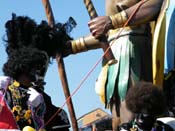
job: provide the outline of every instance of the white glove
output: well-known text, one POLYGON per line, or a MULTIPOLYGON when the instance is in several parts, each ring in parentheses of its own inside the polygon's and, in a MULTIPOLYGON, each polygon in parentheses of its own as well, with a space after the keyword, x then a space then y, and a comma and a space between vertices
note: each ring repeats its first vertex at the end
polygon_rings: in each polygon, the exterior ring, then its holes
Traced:
POLYGON ((44 102, 43 96, 33 88, 29 88, 27 92, 29 95, 30 95, 28 100, 30 104, 34 107, 38 107, 39 105, 40 104, 44 102))
POLYGON ((9 78, 11 77, 4 76, 0 76, 0 94, 3 94, 9 84, 11 79, 9 78))
POLYGON ((10 77, 6 76, 0 76, 0 88, 5 89, 8 85, 10 81, 10 77))

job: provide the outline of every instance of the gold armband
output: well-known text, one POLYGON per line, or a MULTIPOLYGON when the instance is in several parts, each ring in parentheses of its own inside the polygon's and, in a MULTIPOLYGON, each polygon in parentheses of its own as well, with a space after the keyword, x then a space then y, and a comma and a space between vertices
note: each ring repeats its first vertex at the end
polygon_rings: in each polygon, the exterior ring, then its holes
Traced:
POLYGON ((111 16, 109 16, 112 22, 113 27, 115 28, 119 28, 123 26, 124 24, 128 19, 127 15, 125 11, 121 11, 121 12, 111 16))
POLYGON ((79 52, 87 51, 87 48, 84 41, 84 37, 82 37, 76 40, 71 41, 72 45, 72 49, 74 55, 75 54, 79 52))

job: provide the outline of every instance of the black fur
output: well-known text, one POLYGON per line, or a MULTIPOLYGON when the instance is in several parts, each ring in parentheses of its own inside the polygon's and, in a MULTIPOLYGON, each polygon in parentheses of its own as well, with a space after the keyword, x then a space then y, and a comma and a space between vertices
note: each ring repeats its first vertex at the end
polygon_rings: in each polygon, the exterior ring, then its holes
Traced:
POLYGON ((8 55, 8 61, 4 64, 3 69, 4 74, 14 78, 16 79, 19 73, 30 73, 30 75, 35 68, 36 71, 35 65, 39 65, 45 68, 39 68, 41 69, 41 73, 44 77, 46 70, 47 72, 47 62, 50 62, 50 58, 55 58, 57 52, 58 53, 62 53, 62 49, 63 49, 66 42, 73 39, 67 34, 71 31, 71 28, 77 23, 71 23, 72 21, 75 22, 74 21, 71 17, 71 20, 64 24, 58 23, 52 27, 50 27, 46 21, 42 21, 39 25, 32 19, 26 16, 16 16, 16 14, 12 14, 12 19, 7 21, 5 25, 6 31, 6 41, 5 39, 6 45, 6 51, 8 55), (47 57, 43 58, 44 53, 43 52, 47 52, 48 58, 47 57))
POLYGON ((126 99, 126 105, 128 109, 135 113, 140 113, 149 114, 153 116, 156 116, 161 114, 164 113, 165 109, 166 109, 166 105, 165 98, 164 94, 162 90, 159 90, 159 88, 151 83, 142 82, 138 82, 135 86, 130 88, 127 94, 126 99))
POLYGON ((35 48, 28 47, 24 47, 17 50, 12 51, 10 54, 11 54, 6 63, 4 64, 3 69, 4 75, 9 76, 17 80, 19 75, 24 74, 29 74, 31 77, 35 75, 36 74, 43 76, 47 68, 48 58, 47 59, 47 54, 42 51, 39 50, 35 48), (38 71, 40 72, 37 72, 38 71))
POLYGON ((73 39, 68 35, 66 24, 57 23, 54 27, 50 27, 46 21, 42 21, 41 23, 37 25, 37 23, 32 19, 26 16, 17 16, 14 14, 12 14, 12 19, 6 22, 5 26, 6 30, 7 38, 5 41, 6 41, 6 51, 9 56, 11 55, 11 54, 14 50, 18 50, 21 48, 30 46, 31 47, 36 48, 43 51, 47 52, 48 56, 54 58, 56 53, 61 53, 63 47, 66 42, 67 41, 73 39))

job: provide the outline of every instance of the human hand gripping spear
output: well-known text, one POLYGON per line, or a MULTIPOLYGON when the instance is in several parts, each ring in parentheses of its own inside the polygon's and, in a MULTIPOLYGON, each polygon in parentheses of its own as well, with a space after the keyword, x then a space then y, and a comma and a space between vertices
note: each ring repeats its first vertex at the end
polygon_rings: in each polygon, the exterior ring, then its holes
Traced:
MULTIPOLYGON (((103 49, 104 53, 104 57, 107 61, 109 65, 111 65, 117 63, 117 61, 114 57, 111 49, 108 42, 107 43, 107 38, 104 36, 103 36, 99 38, 99 40, 103 49)), ((98 16, 93 4, 91 0, 84 0, 84 3, 87 9, 89 15, 91 19, 92 19, 98 16)))
MULTIPOLYGON (((56 58, 58 66, 59 73, 60 77, 64 92, 65 98, 66 96, 66 102, 68 107, 69 115, 70 113, 70 118, 72 123, 72 127, 73 131, 78 131, 78 127, 76 118, 74 110, 72 101, 70 96, 70 92, 69 90, 67 78, 65 70, 64 62, 62 58, 61 54, 58 54, 57 52, 56 57, 56 58)), ((53 26, 55 23, 55 22, 52 10, 50 5, 49 0, 42 0, 45 10, 48 21, 48 23, 52 28, 53 26)))

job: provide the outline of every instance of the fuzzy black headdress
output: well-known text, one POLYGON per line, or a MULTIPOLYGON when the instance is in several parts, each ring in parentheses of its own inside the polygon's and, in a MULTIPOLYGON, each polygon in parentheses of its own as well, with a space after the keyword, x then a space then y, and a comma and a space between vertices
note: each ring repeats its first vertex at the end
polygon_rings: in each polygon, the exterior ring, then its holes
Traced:
POLYGON ((52 27, 50 27, 46 21, 42 21, 39 25, 32 19, 26 16, 17 16, 14 14, 12 14, 12 19, 6 22, 5 26, 6 30, 6 51, 8 55, 8 59, 3 68, 4 74, 16 79, 21 73, 33 74, 39 71, 39 75, 41 75, 44 77, 47 67, 49 60, 49 58, 55 58, 56 53, 62 53, 62 49, 64 48, 64 45, 67 41, 72 39, 68 34, 76 24, 74 20, 71 17, 68 22, 64 24, 58 23, 52 27))
POLYGON ((30 18, 26 16, 18 16, 18 17, 14 14, 12 14, 12 19, 8 21, 7 22, 5 25, 7 37, 6 44, 6 51, 9 56, 14 50, 18 50, 23 47, 30 47, 45 51, 48 55, 49 57, 53 57, 54 58, 56 53, 58 52, 61 53, 61 52, 64 47, 65 42, 72 39, 68 34, 76 24, 74 20, 71 17, 68 22, 64 24, 58 23, 52 27, 50 27, 46 21, 42 21, 38 26, 37 23, 35 21, 30 18))
POLYGON ((11 52, 11 55, 5 64, 4 63, 3 70, 4 74, 13 78, 17 80, 19 76, 19 75, 23 74, 27 74, 33 81, 36 81, 36 75, 39 76, 44 76, 45 72, 45 71, 47 68, 48 58, 47 54, 43 51, 41 51, 35 48, 28 47, 24 47, 17 50, 13 50, 15 51, 11 52))

